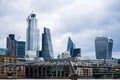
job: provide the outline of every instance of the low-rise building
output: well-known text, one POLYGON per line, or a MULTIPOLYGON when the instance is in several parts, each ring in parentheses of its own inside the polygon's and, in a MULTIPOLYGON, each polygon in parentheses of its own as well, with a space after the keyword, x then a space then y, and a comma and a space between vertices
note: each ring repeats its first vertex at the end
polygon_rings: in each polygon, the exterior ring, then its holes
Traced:
POLYGON ((76 70, 76 71, 78 75, 78 76, 85 77, 92 77, 93 75, 93 69, 91 68, 79 68, 79 66, 76 70))
POLYGON ((16 56, 0 55, 0 78, 25 78, 25 66, 21 65, 18 64, 18 60, 16 56))

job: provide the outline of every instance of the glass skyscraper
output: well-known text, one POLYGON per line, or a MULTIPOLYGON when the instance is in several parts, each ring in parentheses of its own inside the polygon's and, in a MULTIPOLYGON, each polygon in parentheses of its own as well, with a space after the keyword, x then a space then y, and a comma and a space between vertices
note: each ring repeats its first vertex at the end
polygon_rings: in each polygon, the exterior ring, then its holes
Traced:
POLYGON ((27 50, 34 51, 38 51, 39 49, 39 29, 37 27, 37 21, 36 14, 30 14, 32 15, 28 16, 27 20, 28 24, 27 32, 26 35, 27 33, 26 40, 26 50, 29 51, 27 50))
POLYGON ((25 42, 23 41, 16 41, 16 54, 18 58, 24 58, 25 56, 25 42))
POLYGON ((68 39, 67 50, 70 54, 71 58, 73 54, 73 49, 75 48, 75 44, 73 42, 70 37, 68 39))
POLYGON ((49 60, 54 58, 53 50, 51 37, 50 33, 50 29, 46 28, 44 28, 44 33, 42 35, 42 55, 44 59, 45 60, 49 60))
POLYGON ((73 52, 72 57, 79 57, 77 56, 81 57, 81 49, 80 48, 76 48, 72 50, 74 51, 73 52))
POLYGON ((0 55, 7 55, 8 51, 6 48, 0 48, 0 55))
POLYGON ((96 37, 95 42, 95 47, 96 55, 96 59, 111 59, 112 55, 112 54, 113 40, 109 38, 105 37, 96 37))

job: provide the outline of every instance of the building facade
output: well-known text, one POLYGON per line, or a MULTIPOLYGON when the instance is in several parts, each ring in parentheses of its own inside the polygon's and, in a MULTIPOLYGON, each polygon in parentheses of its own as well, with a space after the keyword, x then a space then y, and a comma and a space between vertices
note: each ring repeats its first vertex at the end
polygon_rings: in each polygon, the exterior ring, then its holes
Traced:
POLYGON ((26 41, 26 50, 35 51, 39 50, 39 29, 37 27, 37 21, 36 14, 30 14, 32 15, 28 16, 27 20, 28 24, 27 32, 26 41))
POLYGON ((16 44, 15 35, 13 34, 9 34, 9 36, 7 38, 7 45, 6 46, 8 50, 8 55, 14 55, 15 57, 16 53, 16 44))
POLYGON ((83 77, 81 76, 86 77, 92 77, 93 75, 93 69, 91 68, 83 68, 79 67, 81 68, 78 67, 76 70, 76 71, 78 75, 78 76, 83 77))
POLYGON ((16 53, 18 58, 24 58, 25 56, 25 42, 23 41, 16 41, 16 53))
POLYGON ((72 58, 77 57, 81 57, 81 49, 79 48, 75 48, 75 44, 73 42, 70 37, 68 39, 67 50, 70 54, 70 55, 72 58))
POLYGON ((73 52, 72 57, 81 57, 81 49, 79 48, 75 48, 74 50, 73 48, 73 52))
POLYGON ((75 48, 75 44, 73 42, 70 37, 68 39, 67 50, 70 54, 71 58, 73 54, 73 49, 75 48))
POLYGON ((95 42, 95 47, 96 55, 96 59, 111 59, 112 58, 112 54, 113 40, 112 39, 105 37, 96 37, 95 42))
POLYGON ((68 39, 67 50, 70 54, 70 55, 72 58, 73 50, 75 48, 75 44, 73 42, 70 37, 68 39))
POLYGON ((61 59, 65 59, 70 58, 70 53, 66 51, 61 54, 61 59))
POLYGON ((42 35, 42 55, 44 59, 45 60, 49 60, 54 58, 53 50, 51 37, 50 33, 50 29, 46 28, 44 28, 44 33, 42 35))
POLYGON ((8 51, 6 48, 0 48, 0 55, 7 55, 8 51))
POLYGON ((16 56, 12 56, 6 55, 8 56, 4 55, 0 55, 0 66, 1 64, 0 69, 0 78, 4 79, 7 78, 13 78, 11 79, 16 78, 25 78, 25 66, 21 65, 18 65, 18 60, 16 56))

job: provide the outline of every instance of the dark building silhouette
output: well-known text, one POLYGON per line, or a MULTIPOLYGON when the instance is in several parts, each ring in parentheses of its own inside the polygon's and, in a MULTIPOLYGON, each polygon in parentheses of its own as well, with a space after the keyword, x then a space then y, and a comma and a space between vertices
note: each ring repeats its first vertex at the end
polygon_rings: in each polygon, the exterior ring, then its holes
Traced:
POLYGON ((16 56, 19 58, 24 58, 25 56, 25 42, 23 41, 16 41, 16 56))
POLYGON ((44 33, 42 35, 42 55, 44 59, 45 60, 49 60, 54 58, 53 51, 52 42, 50 33, 50 29, 46 28, 44 28, 44 33))
POLYGON ((8 50, 8 55, 16 55, 16 44, 15 35, 13 34, 9 34, 9 36, 7 38, 7 45, 6 46, 8 50))
POLYGON ((70 54, 70 56, 74 58, 75 57, 79 57, 77 56, 81 57, 81 49, 79 48, 75 48, 75 45, 69 36, 68 39, 67 50, 70 54))
POLYGON ((76 48, 72 50, 74 51, 73 52, 72 57, 79 57, 77 56, 81 57, 81 49, 80 48, 76 48))
POLYGON ((112 58, 112 54, 113 40, 112 39, 104 37, 96 37, 95 42, 95 47, 96 55, 96 59, 111 59, 112 58))

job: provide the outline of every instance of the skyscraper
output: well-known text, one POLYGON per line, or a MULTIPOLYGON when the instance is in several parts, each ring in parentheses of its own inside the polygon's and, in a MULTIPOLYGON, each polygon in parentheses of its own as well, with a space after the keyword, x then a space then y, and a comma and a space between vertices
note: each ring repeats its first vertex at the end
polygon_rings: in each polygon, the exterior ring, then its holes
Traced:
POLYGON ((75 47, 75 45, 69 36, 68 39, 67 50, 70 54, 71 58, 73 54, 73 50, 75 47))
POLYGON ((49 60, 54 58, 52 44, 52 42, 50 33, 50 29, 46 28, 44 28, 44 33, 42 35, 42 55, 45 60, 49 60))
POLYGON ((28 24, 27 32, 26 35, 27 33, 26 40, 26 50, 29 51, 27 50, 31 51, 35 51, 39 50, 39 29, 37 27, 37 21, 36 14, 30 14, 32 15, 28 16, 27 20, 28 24))
POLYGON ((25 56, 25 42, 23 41, 16 41, 16 54, 18 58, 24 58, 25 56))
POLYGON ((96 37, 95 42, 95 47, 96 55, 96 59, 111 59, 112 55, 112 54, 113 40, 109 38, 105 37, 96 37))
POLYGON ((81 49, 80 48, 76 48, 72 50, 74 51, 73 52, 72 57, 79 57, 77 56, 81 57, 81 49))
POLYGON ((13 34, 9 34, 9 37, 7 37, 7 45, 6 46, 8 50, 8 55, 14 55, 15 57, 16 53, 16 44, 15 35, 13 34))

